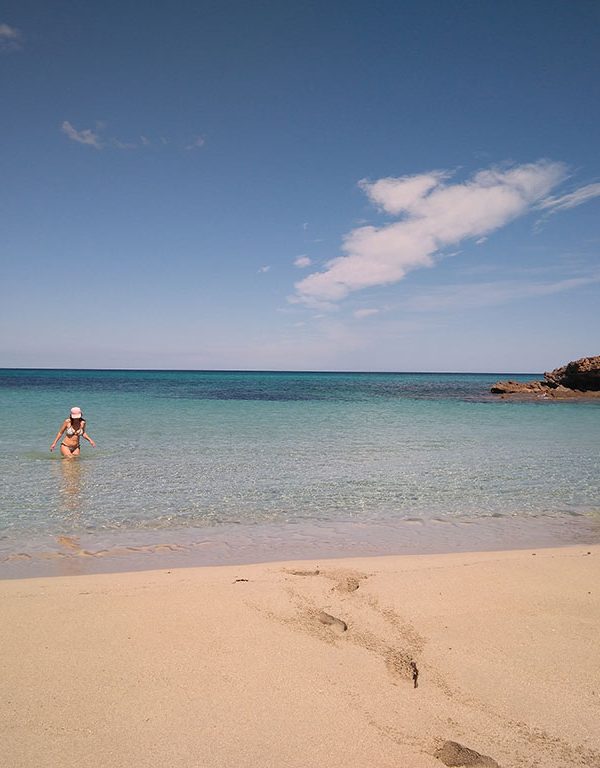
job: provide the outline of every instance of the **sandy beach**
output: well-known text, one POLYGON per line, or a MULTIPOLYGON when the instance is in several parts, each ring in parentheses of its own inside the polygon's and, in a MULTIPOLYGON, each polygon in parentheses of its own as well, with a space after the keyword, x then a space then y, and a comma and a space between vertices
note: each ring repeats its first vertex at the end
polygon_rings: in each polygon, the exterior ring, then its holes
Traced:
POLYGON ((2 713, 0 720, 0 764, 11 768, 40 767, 116 768, 216 766, 366 766, 426 768, 457 764, 443 742, 451 740, 487 756, 469 764, 493 766, 600 766, 600 671, 598 647, 600 632, 600 546, 553 549, 372 558, 183 569, 0 581, 2 713))

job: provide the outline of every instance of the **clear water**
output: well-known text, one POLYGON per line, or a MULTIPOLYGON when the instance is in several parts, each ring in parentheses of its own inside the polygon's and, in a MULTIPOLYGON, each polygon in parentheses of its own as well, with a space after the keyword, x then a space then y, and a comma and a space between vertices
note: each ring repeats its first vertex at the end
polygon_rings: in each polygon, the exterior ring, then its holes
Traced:
POLYGON ((110 532, 126 534, 131 543, 145 532, 176 532, 180 540, 204 530, 230 525, 323 524, 345 522, 387 525, 395 521, 474 520, 484 517, 597 516, 600 510, 600 402, 519 402, 496 399, 488 391, 500 374, 373 374, 0 370, 0 554, 46 547, 51 536, 105 536, 110 532), (84 442, 80 460, 66 461, 48 448, 72 404, 82 406, 96 450, 84 442))

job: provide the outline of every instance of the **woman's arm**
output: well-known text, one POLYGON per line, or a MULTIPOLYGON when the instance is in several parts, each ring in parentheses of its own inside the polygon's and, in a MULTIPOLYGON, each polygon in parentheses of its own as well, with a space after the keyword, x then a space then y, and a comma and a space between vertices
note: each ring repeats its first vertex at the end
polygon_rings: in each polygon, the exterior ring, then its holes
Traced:
POLYGON ((91 437, 89 436, 85 430, 85 422, 83 422, 83 432, 82 437, 88 441, 92 446, 93 447, 95 447, 95 443, 91 437))
POLYGON ((51 453, 52 452, 56 446, 56 445, 64 432, 67 428, 67 420, 65 420, 62 425, 58 432, 56 437, 50 448, 51 453))

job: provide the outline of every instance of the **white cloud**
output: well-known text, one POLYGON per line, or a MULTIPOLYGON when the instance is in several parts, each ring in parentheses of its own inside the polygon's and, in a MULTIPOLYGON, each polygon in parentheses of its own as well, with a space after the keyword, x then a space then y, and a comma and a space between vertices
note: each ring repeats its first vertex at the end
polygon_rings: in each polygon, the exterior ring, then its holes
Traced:
POLYGON ((259 273, 266 273, 270 271, 271 267, 270 265, 263 265, 256 271, 259 273))
POLYGON ((363 308, 361 309, 355 310, 353 314, 355 318, 360 319, 380 313, 379 310, 374 308, 363 308))
POLYGON ((412 207, 449 176, 448 172, 435 171, 410 177, 406 176, 397 178, 389 177, 373 182, 364 179, 359 182, 359 187, 364 190, 373 203, 389 214, 399 214, 403 212, 410 212, 412 207))
POLYGON ((311 265, 312 261, 309 257, 305 255, 301 255, 294 260, 294 265, 298 268, 305 268, 311 265))
POLYGON ((374 203, 387 213, 403 216, 397 221, 380 227, 365 226, 354 229, 345 238, 342 249, 346 254, 328 261, 325 271, 312 273, 296 284, 296 300, 312 305, 339 301, 353 291, 368 287, 399 282, 411 270, 435 265, 433 257, 439 249, 456 244, 467 238, 481 238, 526 212, 546 197, 551 190, 565 178, 566 168, 561 162, 539 161, 534 163, 502 169, 496 168, 480 171, 464 183, 448 184, 449 173, 438 171, 411 177, 387 178, 371 183, 363 181, 359 184, 374 203))
POLYGON ((0 51, 8 52, 11 51, 20 50, 22 46, 22 33, 17 28, 12 27, 5 23, 0 23, 0 51))
POLYGON ((197 136, 190 144, 185 147, 186 150, 190 150, 197 149, 203 147, 205 143, 205 139, 201 136, 197 136))
POLYGON ((142 135, 140 137, 141 144, 144 146, 151 146, 151 142, 146 136, 142 135))
POLYGON ((104 145, 98 133, 90 129, 84 129, 80 131, 76 130, 69 121, 64 121, 60 129, 72 140, 82 144, 94 147, 96 149, 102 149, 104 145))
POLYGON ((600 282, 600 276, 592 275, 585 277, 570 278, 551 282, 525 282, 521 280, 455 285, 447 285, 433 288, 427 292, 413 296, 404 305, 405 309, 421 312, 446 311, 492 306, 533 297, 550 295, 600 282))
POLYGON ((557 197, 551 197, 547 198, 540 203, 538 207, 542 209, 549 209, 551 212, 573 208, 582 204, 596 197, 600 196, 600 183, 593 183, 582 187, 570 193, 557 197))

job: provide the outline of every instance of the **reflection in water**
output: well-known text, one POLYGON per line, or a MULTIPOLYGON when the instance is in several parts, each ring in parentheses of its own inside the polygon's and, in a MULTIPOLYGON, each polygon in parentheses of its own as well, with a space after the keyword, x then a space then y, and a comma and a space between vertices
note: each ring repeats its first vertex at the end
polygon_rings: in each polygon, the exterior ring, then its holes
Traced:
MULTIPOLYGON (((82 513, 82 480, 84 469, 79 459, 60 461, 60 484, 59 491, 60 509, 64 522, 68 523, 72 528, 79 529, 82 513)), ((60 535, 55 538, 61 551, 69 555, 63 559, 59 560, 58 572, 62 575, 74 575, 83 572, 82 565, 78 556, 82 551, 79 536, 67 535, 60 535)))
POLYGON ((60 462, 61 478, 61 483, 59 491, 60 503, 61 512, 64 514, 65 520, 76 526, 80 523, 82 508, 82 496, 81 492, 82 478, 82 463, 78 460, 64 460, 60 462))

